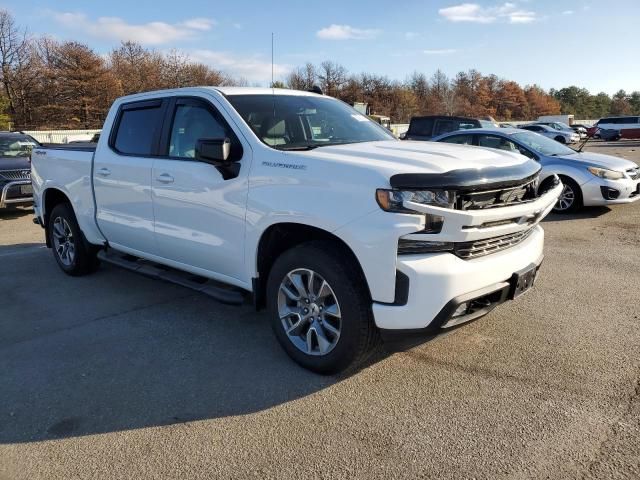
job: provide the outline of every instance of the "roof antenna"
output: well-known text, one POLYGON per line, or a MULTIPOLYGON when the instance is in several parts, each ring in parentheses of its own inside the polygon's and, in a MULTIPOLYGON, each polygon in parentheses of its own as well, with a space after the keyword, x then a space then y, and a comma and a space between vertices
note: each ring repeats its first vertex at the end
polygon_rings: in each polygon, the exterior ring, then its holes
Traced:
POLYGON ((275 122, 276 112, 275 89, 274 80, 274 34, 272 31, 271 36, 271 80, 272 96, 273 118, 275 122))

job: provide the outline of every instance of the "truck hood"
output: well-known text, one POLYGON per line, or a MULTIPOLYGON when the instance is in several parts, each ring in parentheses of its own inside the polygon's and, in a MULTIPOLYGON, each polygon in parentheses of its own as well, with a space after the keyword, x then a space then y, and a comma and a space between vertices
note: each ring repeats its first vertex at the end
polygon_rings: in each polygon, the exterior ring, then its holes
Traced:
POLYGON ((555 158, 561 158, 568 161, 573 161, 583 163, 586 165, 595 166, 617 171, 625 171, 632 168, 636 168, 638 165, 633 162, 622 158, 609 155, 589 152, 588 151, 555 158))
POLYGON ((519 166, 528 163, 529 159, 519 154, 490 149, 479 148, 464 145, 419 141, 391 141, 384 141, 360 143, 322 147, 306 152, 300 152, 303 156, 307 157, 312 161, 332 160, 355 165, 359 164, 371 168, 379 169, 390 175, 402 173, 425 173, 434 174, 448 172, 454 170, 480 170, 488 168, 519 166))
POLYGON ((30 157, 10 157, 0 156, 0 171, 7 170, 30 170, 31 168, 30 157))

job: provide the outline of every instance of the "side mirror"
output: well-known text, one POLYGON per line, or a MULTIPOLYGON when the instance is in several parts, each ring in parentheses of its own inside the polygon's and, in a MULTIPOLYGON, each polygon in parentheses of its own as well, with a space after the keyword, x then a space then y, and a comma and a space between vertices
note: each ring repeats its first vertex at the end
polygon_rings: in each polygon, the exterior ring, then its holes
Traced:
POLYGON ((217 166, 223 166, 228 164, 231 147, 231 142, 229 138, 201 138, 196 141, 195 152, 195 159, 217 166))

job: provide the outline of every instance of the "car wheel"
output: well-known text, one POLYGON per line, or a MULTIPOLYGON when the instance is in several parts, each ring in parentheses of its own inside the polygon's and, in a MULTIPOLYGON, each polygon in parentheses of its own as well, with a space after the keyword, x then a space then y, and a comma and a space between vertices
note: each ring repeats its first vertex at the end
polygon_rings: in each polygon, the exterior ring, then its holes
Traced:
POLYGON ((335 244, 324 242, 310 242, 293 248, 283 253, 275 262, 269 274, 267 285, 267 305, 274 332, 280 344, 291 358, 303 367, 321 374, 334 374, 349 368, 355 368, 369 357, 379 343, 379 333, 374 323, 370 298, 363 275, 349 254, 335 244))
POLYGON ((563 184, 563 189, 553 209, 554 212, 559 213, 568 213, 576 211, 582 207, 582 194, 580 188, 577 183, 568 177, 560 176, 560 178, 563 184))
POLYGON ((49 219, 48 228, 48 233, 55 260, 64 272, 73 276, 79 276, 95 271, 99 265, 97 257, 97 248, 86 244, 79 227, 74 213, 69 204, 57 204, 53 210, 49 219))
POLYGON ((556 135, 555 140, 559 142, 559 143, 566 144, 566 140, 565 137, 561 136, 557 136, 556 135))

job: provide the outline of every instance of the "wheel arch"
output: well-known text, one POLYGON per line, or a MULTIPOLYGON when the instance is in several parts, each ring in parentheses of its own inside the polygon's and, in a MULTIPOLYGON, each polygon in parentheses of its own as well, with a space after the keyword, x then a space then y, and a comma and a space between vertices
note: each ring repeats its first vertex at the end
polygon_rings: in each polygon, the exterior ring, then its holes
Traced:
POLYGON ((49 224, 51 213, 56 206, 63 203, 68 203, 73 211, 73 206, 67 194, 55 187, 50 187, 45 190, 42 195, 42 215, 43 227, 46 233, 46 243, 47 247, 51 248, 51 243, 48 232, 49 224))
POLYGON ((315 241, 323 241, 335 244, 355 265, 366 288, 367 294, 371 297, 370 289, 360 262, 352 249, 344 240, 324 229, 306 224, 291 222, 283 222, 270 225, 261 235, 257 245, 255 260, 255 269, 257 276, 252 279, 253 287, 254 302, 257 309, 265 308, 265 300, 266 280, 275 261, 282 253, 300 244, 315 241))

